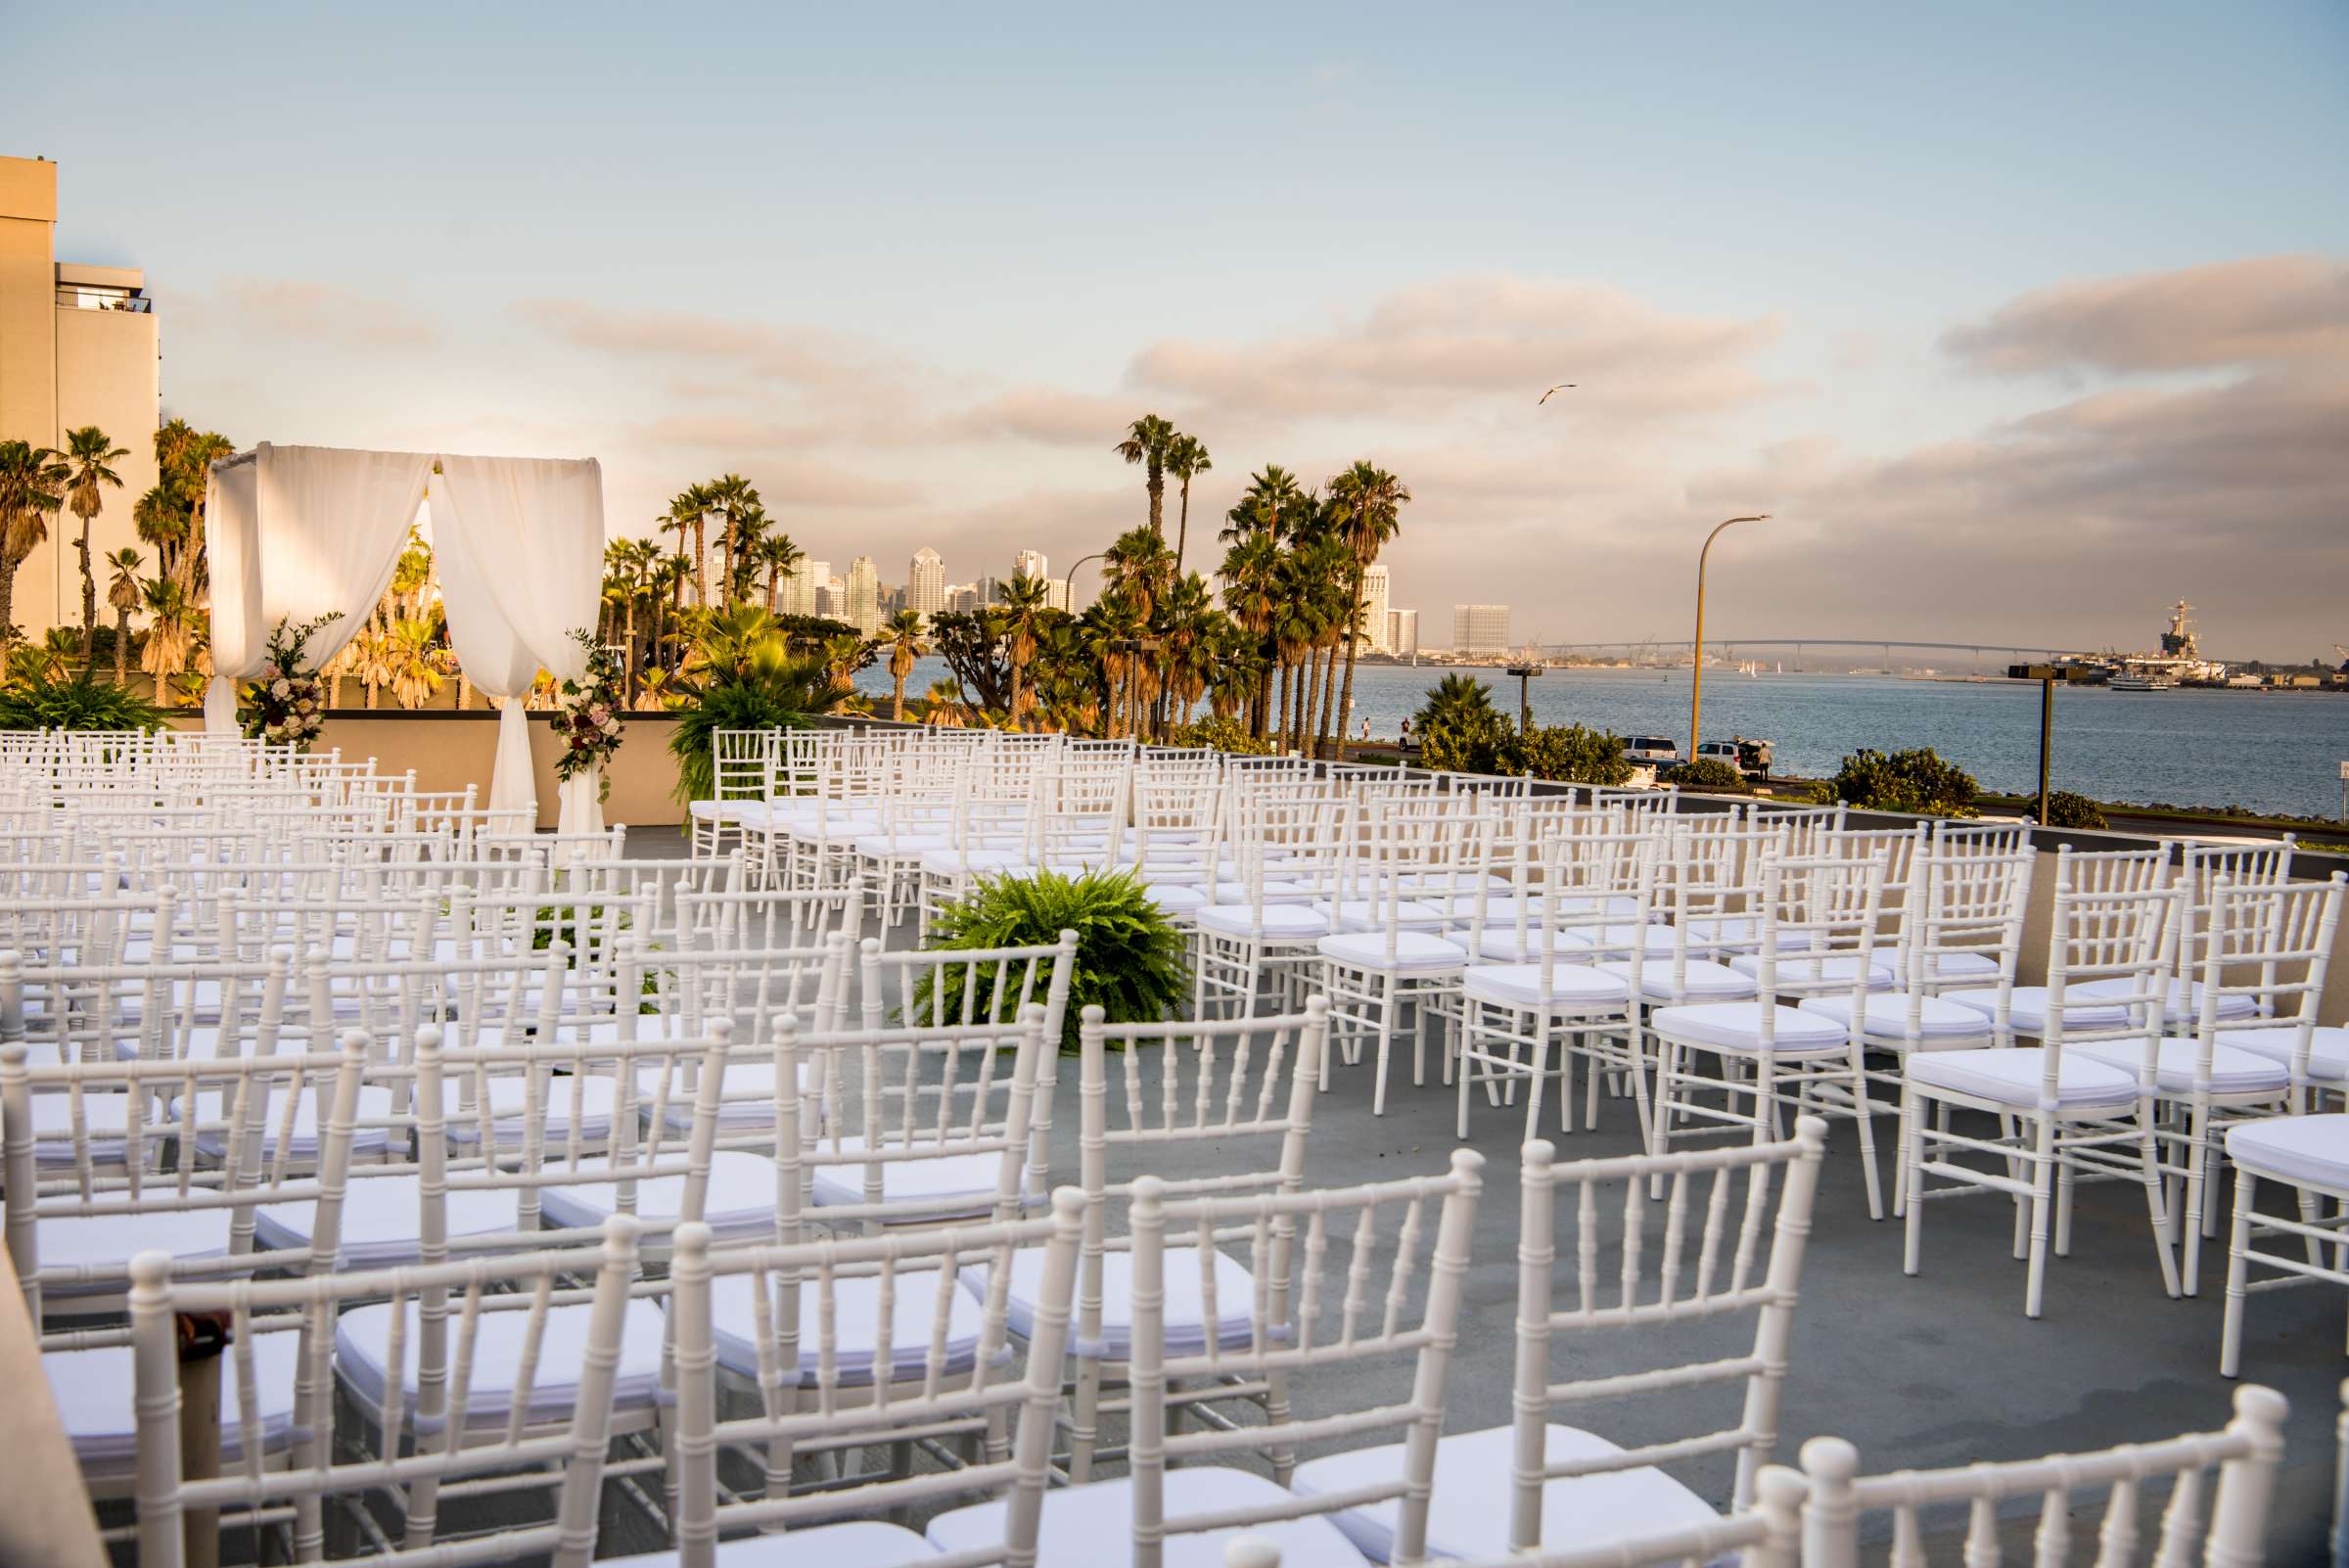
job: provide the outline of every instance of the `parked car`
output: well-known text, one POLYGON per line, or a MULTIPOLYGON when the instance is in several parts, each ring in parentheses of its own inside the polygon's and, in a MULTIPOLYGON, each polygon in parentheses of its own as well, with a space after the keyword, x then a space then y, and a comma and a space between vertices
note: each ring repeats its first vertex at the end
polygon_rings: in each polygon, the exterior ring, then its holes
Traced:
POLYGON ((1677 765, 1681 758, 1676 742, 1670 738, 1653 736, 1631 736, 1625 740, 1624 756, 1634 764, 1658 768, 1677 765))
POLYGON ((1702 742, 1697 749, 1698 758, 1718 761, 1735 767, 1744 775, 1768 778, 1773 759, 1773 742, 1738 737, 1728 741, 1702 742))

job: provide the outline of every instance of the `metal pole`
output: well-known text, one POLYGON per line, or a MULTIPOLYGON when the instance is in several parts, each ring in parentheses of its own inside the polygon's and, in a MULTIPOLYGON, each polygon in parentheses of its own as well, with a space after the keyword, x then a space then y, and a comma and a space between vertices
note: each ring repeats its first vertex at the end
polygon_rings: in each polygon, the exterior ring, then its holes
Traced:
POLYGON ((1697 576, 1694 640, 1692 647, 1692 676, 1690 739, 1686 761, 1696 761, 1701 741, 1701 696, 1706 565, 1711 545, 1721 532, 1734 524, 1768 520, 1768 514, 1730 518, 1718 525, 1708 535, 1701 548, 1697 576))
POLYGON ((2038 822, 2042 827, 2050 824, 2050 791, 2054 679, 2051 675, 2043 680, 2043 704, 2040 745, 2038 822))

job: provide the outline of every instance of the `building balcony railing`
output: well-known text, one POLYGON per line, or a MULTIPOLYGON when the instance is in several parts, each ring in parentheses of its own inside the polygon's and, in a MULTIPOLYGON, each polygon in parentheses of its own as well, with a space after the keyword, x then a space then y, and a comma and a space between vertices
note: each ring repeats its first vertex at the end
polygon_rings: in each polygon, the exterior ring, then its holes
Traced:
POLYGON ((69 308, 123 311, 131 313, 153 313, 153 300, 145 296, 82 287, 68 286, 57 289, 57 301, 60 306, 69 308))

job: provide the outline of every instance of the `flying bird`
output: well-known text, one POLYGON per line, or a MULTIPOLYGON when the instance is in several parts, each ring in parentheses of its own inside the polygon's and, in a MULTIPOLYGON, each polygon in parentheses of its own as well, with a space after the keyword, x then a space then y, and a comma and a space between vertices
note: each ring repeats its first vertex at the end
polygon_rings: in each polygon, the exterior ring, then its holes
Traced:
POLYGON ((1558 384, 1551 387, 1538 400, 1537 406, 1543 406, 1554 392, 1563 390, 1576 390, 1576 384, 1558 384))

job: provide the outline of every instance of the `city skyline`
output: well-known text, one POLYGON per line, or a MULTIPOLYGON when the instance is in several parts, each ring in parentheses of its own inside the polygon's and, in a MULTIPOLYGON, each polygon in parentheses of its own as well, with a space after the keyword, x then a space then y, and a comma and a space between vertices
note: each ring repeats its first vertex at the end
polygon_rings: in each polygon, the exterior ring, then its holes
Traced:
MULTIPOLYGON (((2162 604, 2192 598, 2211 645, 2236 655, 2300 658, 2344 636, 2330 586, 2348 574, 2349 208, 2336 148, 2349 143, 2349 15, 2293 3, 2232 13, 2092 7, 1888 14, 1852 7, 1795 35, 1763 17, 1385 11, 1338 44, 1302 17, 1258 18, 1262 46, 1237 63, 1119 17, 1087 29, 950 23, 909 39, 868 17, 741 18, 725 58, 681 69, 685 42, 585 18, 556 40, 520 15, 464 13, 468 57, 445 60, 430 4, 390 39, 356 16, 224 32, 183 13, 146 14, 105 98, 37 72, 15 96, 13 149, 61 162, 57 255, 142 270, 163 326, 163 408, 237 439, 601 458, 615 530, 642 533, 678 486, 710 471, 744 473, 803 548, 998 562, 1025 546, 1073 562, 1143 517, 1140 483, 1108 449, 1130 418, 1155 410, 1206 442, 1216 461, 1191 491, 1188 566, 1212 572, 1222 511, 1267 462, 1315 484, 1359 456, 1396 472, 1415 495, 1386 558, 1420 607, 1512 598, 1527 642, 1685 635, 1696 543, 1725 515, 1774 513, 1715 551, 1710 615, 1735 629, 2139 646, 2162 604), (1201 105, 1182 197, 1117 183, 1158 141, 1131 105, 1156 95, 1201 105), (1332 248, 1316 225, 1252 223, 1270 199, 1304 214, 1384 201, 1414 218, 1393 245, 1332 248), (289 87, 279 115, 179 91, 185 80, 261 69, 289 87), (108 106, 124 95, 185 108, 161 142, 108 106), (1663 58, 1689 91, 1667 111, 1632 67, 1663 58), (207 174, 270 171, 259 199, 222 204, 207 174), (1739 99, 1762 64, 1777 108, 1757 116, 1739 99), (842 247, 828 215, 854 210, 861 243, 842 247), (688 289, 672 241, 697 234, 688 289), (289 145, 282 113, 314 126, 289 145)), ((53 11, 19 23, 27 55, 64 58, 75 23, 53 11)))

